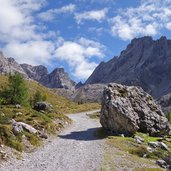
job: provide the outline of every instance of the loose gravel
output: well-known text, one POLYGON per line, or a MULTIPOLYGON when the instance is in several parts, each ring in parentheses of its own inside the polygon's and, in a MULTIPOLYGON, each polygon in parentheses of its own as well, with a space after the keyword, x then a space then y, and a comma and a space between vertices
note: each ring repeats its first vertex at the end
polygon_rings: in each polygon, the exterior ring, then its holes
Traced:
POLYGON ((105 140, 99 139, 95 136, 95 132, 100 126, 99 121, 91 119, 85 114, 90 114, 94 112, 85 112, 77 114, 73 114, 67 115, 73 120, 73 124, 67 128, 61 133, 60 133, 58 137, 52 139, 47 143, 43 146, 39 148, 34 152, 28 154, 24 153, 22 160, 12 160, 7 162, 2 166, 0 168, 1 171, 97 171, 101 169, 101 164, 103 159, 104 143, 105 140))

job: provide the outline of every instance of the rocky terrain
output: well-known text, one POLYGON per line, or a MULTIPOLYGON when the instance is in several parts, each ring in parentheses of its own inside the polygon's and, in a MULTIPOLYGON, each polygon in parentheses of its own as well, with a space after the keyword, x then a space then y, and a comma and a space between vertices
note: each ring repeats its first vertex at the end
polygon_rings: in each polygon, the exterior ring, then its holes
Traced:
POLYGON ((137 131, 147 133, 151 136, 158 136, 171 134, 171 126, 168 121, 165 115, 162 111, 160 107, 154 102, 153 98, 140 88, 132 86, 125 86, 118 84, 114 83, 110 84, 104 89, 102 101, 102 108, 100 117, 100 121, 102 125, 105 129, 109 130, 117 134, 123 134, 127 136, 130 135, 134 135, 137 131))
POLYGON ((101 103, 102 96, 104 88, 107 85, 105 84, 89 84, 84 86, 83 86, 76 90, 72 96, 71 95, 71 100, 75 101, 76 102, 83 102, 81 103, 90 102, 96 102, 101 103))
POLYGON ((43 85, 49 88, 63 88, 72 90, 76 88, 75 87, 76 83, 70 79, 68 73, 65 72, 63 68, 58 68, 54 69, 51 73, 48 73, 47 68, 41 65, 39 66, 33 66, 26 64, 21 64, 21 66, 25 72, 28 76, 30 78, 37 81, 43 85))
MULTIPOLYGON (((45 145, 40 147, 35 151, 31 153, 23 153, 21 160, 12 159, 7 161, 6 163, 1 163, 0 170, 3 171, 18 171, 22 170, 29 171, 38 171, 42 170, 47 171, 66 171, 73 171, 77 170, 82 171, 95 171, 93 170, 100 171, 104 170, 113 171, 141 169, 143 170, 147 168, 152 169, 162 170, 156 165, 154 160, 139 157, 131 154, 128 151, 124 152, 124 145, 125 143, 129 145, 129 141, 123 137, 114 137, 106 138, 107 136, 103 136, 99 133, 101 133, 100 123, 95 119, 90 119, 90 117, 93 113, 99 111, 93 111, 87 112, 67 115, 73 120, 73 124, 61 132, 58 137, 54 137, 46 141, 45 145), (117 145, 117 141, 119 141, 119 148, 117 145), (120 142, 121 139, 124 142, 120 142)), ((133 144, 135 149, 136 145, 137 147, 136 141, 134 144, 131 137, 130 140, 133 144)))
POLYGON ((0 74, 5 75, 10 73, 12 74, 16 72, 20 73, 21 74, 26 78, 28 78, 27 74, 26 74, 20 65, 12 58, 8 58, 4 57, 3 53, 1 51, 0 53, 0 74))
MULTIPOLYGON (((171 125, 165 115, 162 111, 159 105, 156 104, 152 97, 148 94, 141 88, 133 86, 125 86, 115 83, 110 84, 104 89, 102 101, 102 106, 100 116, 100 122, 105 130, 110 134, 115 136, 110 137, 109 143, 112 145, 111 151, 113 151, 113 148, 117 146, 119 148, 128 153, 128 152, 135 155, 138 155, 139 157, 155 159, 158 165, 165 169, 171 170, 171 142, 170 138, 171 132, 171 125), (118 138, 119 135, 123 138, 118 138), (132 137, 135 137, 133 142, 132 137)), ((114 154, 111 154, 111 152, 108 152, 115 162, 117 159, 114 154)), ((146 170, 145 168, 141 170, 146 170)), ((112 170, 117 170, 116 168, 112 170)), ((112 165, 111 163, 108 165, 112 165)), ((129 156, 126 157, 129 158, 129 156)))
POLYGON ((168 101, 169 94, 171 91, 171 79, 169 74, 171 70, 171 57, 170 59, 171 51, 171 40, 167 40, 166 37, 162 37, 158 40, 154 40, 150 37, 141 37, 143 38, 133 39, 126 49, 126 50, 122 51, 119 57, 115 57, 107 62, 101 62, 84 84, 81 83, 77 84, 75 91, 70 91, 60 90, 56 91, 61 95, 65 96, 71 100, 78 102, 83 101, 81 102, 89 101, 100 102, 102 95, 102 88, 106 84, 111 82, 120 83, 126 85, 140 86, 156 100, 159 100, 160 105, 161 105, 164 112, 170 111, 170 104, 168 101), (165 99, 167 102, 164 102, 165 99))
POLYGON ((100 64, 86 82, 86 84, 103 83, 108 83, 113 82, 128 85, 141 86, 144 90, 150 94, 155 98, 158 98, 166 94, 171 92, 171 78, 169 74, 171 70, 171 40, 167 40, 167 37, 162 37, 158 40, 153 40, 152 37, 143 37, 141 38, 137 38, 133 39, 129 45, 127 46, 126 50, 122 51, 119 57, 115 57, 107 62, 101 62, 100 64))
MULTIPOLYGON (((95 170, 100 170, 103 159, 104 146, 105 140, 100 139, 95 136, 95 132, 101 126, 96 120, 92 120, 86 115, 87 111, 83 113, 75 114, 69 116, 75 123, 69 127, 62 132, 59 136, 54 138, 44 146, 39 148, 38 150, 32 153, 28 154, 24 153, 23 160, 14 160, 9 161, 2 166, 0 168, 1 171, 17 171, 21 170, 30 171, 38 171, 42 170, 53 171, 73 171, 80 170, 78 171, 95 170)), ((88 112, 89 114, 95 112, 88 112)))
POLYGON ((57 88, 57 93, 71 100, 79 103, 88 102, 97 102, 101 103, 102 92, 104 85, 111 82, 120 83, 126 85, 132 85, 141 87, 148 93, 158 100, 164 112, 169 112, 171 108, 169 100, 171 89, 171 79, 169 74, 171 69, 171 57, 170 59, 171 51, 171 40, 167 40, 166 37, 162 37, 158 40, 154 40, 150 37, 146 37, 138 38, 133 39, 129 45, 127 46, 126 50, 122 51, 119 57, 115 57, 107 62, 101 62, 99 66, 95 70, 85 83, 86 84, 80 83, 76 84, 73 80, 70 79, 68 73, 65 72, 63 68, 58 68, 54 69, 50 74, 46 67, 41 65, 39 66, 33 66, 26 64, 19 64, 12 58, 5 58, 2 52, 0 54, 0 73, 5 74, 17 72, 21 73, 25 78, 29 78, 36 81, 45 86, 49 88, 57 88))
POLYGON ((2 54, 4 53, 0 52, 0 74, 4 74, 3 75, 11 73, 12 74, 16 72, 20 73, 26 78, 32 79, 49 88, 63 88, 71 90, 75 89, 75 87, 76 83, 70 79, 68 73, 65 72, 63 68, 57 68, 55 69, 50 73, 49 74, 47 68, 41 65, 37 66, 33 66, 26 64, 19 64, 12 58, 7 58, 2 54))
POLYGON ((169 93, 165 95, 158 99, 158 103, 162 106, 162 110, 166 113, 170 112, 171 110, 171 93, 169 93))

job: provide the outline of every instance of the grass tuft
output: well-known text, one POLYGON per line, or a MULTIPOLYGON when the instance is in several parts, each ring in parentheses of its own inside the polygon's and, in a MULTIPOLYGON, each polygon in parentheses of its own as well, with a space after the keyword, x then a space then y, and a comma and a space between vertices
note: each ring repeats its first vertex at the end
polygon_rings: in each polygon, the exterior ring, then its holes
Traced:
MULTIPOLYGON (((71 120, 65 115, 63 114, 70 113, 74 113, 81 112, 89 110, 99 109, 101 105, 94 103, 87 103, 78 105, 78 104, 70 101, 56 94, 56 90, 50 89, 47 88, 34 81, 30 80, 27 80, 27 86, 29 89, 29 98, 32 99, 36 92, 39 91, 45 96, 46 96, 46 101, 52 104, 54 108, 54 112, 52 113, 43 113, 33 110, 33 106, 25 106, 27 107, 22 106, 21 109, 16 109, 14 105, 1 105, 0 103, 0 139, 2 143, 19 151, 23 151, 22 136, 25 135, 27 139, 33 146, 37 146, 41 144, 41 139, 37 136, 39 135, 34 135, 27 132, 24 132, 20 135, 15 136, 12 131, 11 119, 14 119, 19 122, 23 122, 28 124, 32 126, 36 129, 42 131, 40 130, 45 130, 46 133, 51 134, 56 134, 62 128, 63 128, 65 123, 71 123, 71 120), (60 120, 60 124, 57 123, 56 120, 60 120)), ((8 77, 4 76, 0 76, 0 90, 7 85, 8 79, 8 77)), ((0 101, 1 103, 1 98, 0 101)))

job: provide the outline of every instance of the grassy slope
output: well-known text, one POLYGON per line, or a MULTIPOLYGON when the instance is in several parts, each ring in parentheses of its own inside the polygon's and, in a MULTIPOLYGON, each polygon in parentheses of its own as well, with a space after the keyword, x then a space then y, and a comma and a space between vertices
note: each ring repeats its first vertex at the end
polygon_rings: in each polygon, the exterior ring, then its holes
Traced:
MULTIPOLYGON (((24 122, 33 126, 34 128, 39 129, 45 129, 47 133, 55 133, 63 127, 64 122, 70 122, 70 121, 67 116, 63 115, 66 113, 72 113, 85 111, 94 109, 98 109, 100 106, 97 104, 83 104, 79 105, 68 100, 55 94, 53 90, 47 88, 34 81, 28 79, 27 83, 29 90, 29 96, 32 97, 34 93, 38 90, 43 94, 46 95, 47 99, 46 101, 50 103, 54 106, 54 113, 41 113, 34 110, 30 107, 22 107, 21 109, 17 109, 12 106, 1 106, 0 109, 0 140, 3 143, 20 151, 22 151, 24 144, 22 143, 23 135, 24 134, 32 145, 39 145, 40 143, 40 138, 37 137, 39 136, 29 134, 28 132, 24 132, 23 134, 16 136, 13 135, 10 121, 12 118, 18 121, 24 122), (60 123, 56 124, 55 120, 60 120, 60 123), (23 113, 21 114, 23 115, 17 115, 15 114, 19 112, 23 113)), ((0 88, 4 87, 8 81, 7 77, 3 76, 0 76, 0 88)))
MULTIPOLYGON (((158 148, 153 152, 151 153, 147 151, 147 143, 148 141, 152 142, 154 141, 158 141, 159 138, 155 137, 150 137, 146 134, 141 133, 137 133, 137 135, 142 137, 145 141, 141 144, 137 144, 132 137, 109 136, 108 135, 106 131, 102 128, 100 128, 96 133, 97 137, 101 139, 102 138, 106 138, 106 143, 103 162, 102 165, 102 171, 118 170, 122 170, 123 168, 126 170, 141 171, 160 171, 164 170, 154 163, 158 159, 164 158, 162 157, 166 156, 170 156, 171 154, 171 142, 163 140, 164 143, 169 147, 169 151, 166 151, 158 148), (142 156, 146 155, 146 157, 142 156)), ((169 137, 166 139, 171 140, 169 137)))
MULTIPOLYGON (((32 96, 38 90, 43 93, 43 94, 47 96, 47 101, 51 103, 54 107, 56 111, 60 114, 73 113, 77 112, 81 112, 95 109, 99 109, 100 107, 101 106, 96 103, 88 103, 77 105, 79 104, 70 101, 62 97, 57 95, 55 92, 55 89, 53 92, 53 89, 49 89, 34 81, 30 80, 28 80, 27 83, 29 90, 29 95, 32 96)), ((7 82, 8 81, 7 77, 3 76, 0 76, 0 88, 4 86, 7 82)))
MULTIPOLYGON (((156 148, 154 152, 149 152, 147 149, 148 145, 147 147, 148 142, 154 142, 161 141, 160 138, 156 137, 151 137, 147 134, 137 132, 136 135, 142 137, 145 141, 141 144, 137 144, 134 139, 135 138, 129 137, 113 136, 109 136, 109 135, 103 128, 99 128, 96 133, 96 135, 99 139, 103 139, 106 138, 106 144, 103 163, 102 165, 102 169, 103 171, 116 170, 121 170, 124 168, 126 169, 124 170, 143 171, 157 171, 164 170, 155 164, 155 160, 160 159, 161 159, 167 156, 171 157, 171 136, 169 136, 165 139, 161 140, 168 146, 169 150, 167 151, 163 150, 159 148, 156 148), (147 157, 142 157, 145 155, 147 157)), ((99 119, 99 113, 95 113, 87 116, 91 117, 89 118, 95 119, 99 119)))

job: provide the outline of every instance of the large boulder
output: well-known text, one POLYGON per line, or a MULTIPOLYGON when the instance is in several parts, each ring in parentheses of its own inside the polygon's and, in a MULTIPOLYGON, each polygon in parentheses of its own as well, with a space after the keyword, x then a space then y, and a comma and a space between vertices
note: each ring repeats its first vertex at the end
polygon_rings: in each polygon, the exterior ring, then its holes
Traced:
POLYGON ((145 133, 149 133, 152 136, 157 136, 164 135, 170 133, 171 129, 170 125, 167 119, 158 104, 156 104, 152 97, 146 93, 143 89, 133 86, 125 86, 118 84, 112 83, 114 84, 110 84, 104 89, 102 101, 102 106, 100 118, 101 123, 104 128, 113 132, 119 134, 131 135, 138 131, 145 133))
POLYGON ((34 106, 34 109, 38 111, 44 111, 49 112, 53 112, 53 105, 47 102, 36 102, 34 106))

